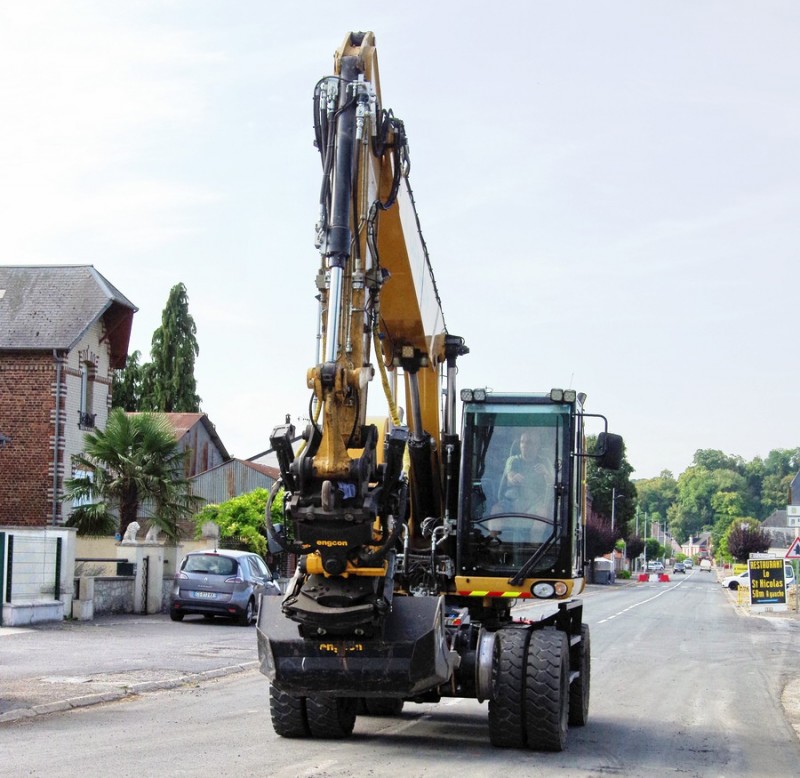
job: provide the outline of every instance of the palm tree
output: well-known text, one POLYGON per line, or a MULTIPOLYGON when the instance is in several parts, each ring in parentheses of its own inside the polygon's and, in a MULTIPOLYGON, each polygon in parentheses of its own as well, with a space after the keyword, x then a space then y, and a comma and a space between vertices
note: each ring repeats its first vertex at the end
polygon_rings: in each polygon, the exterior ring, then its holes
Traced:
POLYGON ((77 528, 80 535, 107 534, 116 530, 122 538, 130 522, 136 521, 141 510, 147 509, 150 514, 145 517, 155 524, 173 541, 179 538, 178 520, 193 515, 201 499, 192 495, 189 481, 183 476, 183 464, 186 453, 178 449, 173 429, 165 417, 152 413, 126 414, 122 408, 113 408, 110 413, 105 429, 85 434, 84 453, 75 458, 74 477, 65 481, 64 499, 79 503, 66 523, 77 528))

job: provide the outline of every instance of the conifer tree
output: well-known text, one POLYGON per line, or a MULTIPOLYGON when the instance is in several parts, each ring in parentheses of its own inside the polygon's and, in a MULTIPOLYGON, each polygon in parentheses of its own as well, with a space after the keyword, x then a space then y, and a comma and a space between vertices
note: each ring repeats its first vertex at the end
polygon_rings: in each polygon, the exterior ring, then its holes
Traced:
POLYGON ((189 312, 187 290, 182 282, 171 288, 167 303, 162 313, 162 325, 153 332, 150 364, 143 367, 141 410, 168 412, 197 412, 200 408, 200 398, 196 392, 196 380, 194 374, 195 359, 199 352, 194 319, 189 312))

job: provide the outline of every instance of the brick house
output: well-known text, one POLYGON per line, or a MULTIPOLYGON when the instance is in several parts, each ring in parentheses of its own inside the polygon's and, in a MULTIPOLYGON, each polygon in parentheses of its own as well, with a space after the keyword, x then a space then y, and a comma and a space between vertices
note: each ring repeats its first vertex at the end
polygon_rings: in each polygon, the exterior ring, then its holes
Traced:
POLYGON ((85 431, 104 427, 109 411, 113 369, 125 366, 135 306, 92 266, 0 266, 0 431, 6 441, 0 450, 0 526, 41 527, 62 525, 66 517, 61 500, 64 479, 72 475, 72 457, 82 450, 85 431))

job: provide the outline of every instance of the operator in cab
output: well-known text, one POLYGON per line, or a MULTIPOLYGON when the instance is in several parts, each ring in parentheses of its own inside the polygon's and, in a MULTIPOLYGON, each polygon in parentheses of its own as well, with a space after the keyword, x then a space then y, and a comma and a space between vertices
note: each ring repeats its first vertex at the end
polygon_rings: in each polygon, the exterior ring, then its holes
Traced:
POLYGON ((519 453, 512 454, 507 460, 500 483, 498 498, 499 504, 496 509, 501 511, 528 514, 552 518, 554 509, 554 496, 555 470, 553 464, 553 456, 552 431, 547 428, 530 428, 522 432, 519 439, 519 453))

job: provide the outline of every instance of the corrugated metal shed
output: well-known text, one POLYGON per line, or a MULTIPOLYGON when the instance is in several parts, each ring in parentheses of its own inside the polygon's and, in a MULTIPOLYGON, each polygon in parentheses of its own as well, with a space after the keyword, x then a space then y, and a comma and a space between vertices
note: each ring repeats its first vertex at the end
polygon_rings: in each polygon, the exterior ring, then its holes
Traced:
POLYGON ((256 464, 237 459, 231 459, 216 467, 201 473, 192 479, 192 486, 194 494, 202 498, 209 504, 218 504, 258 488, 270 489, 279 476, 279 471, 275 468, 256 464))
MULTIPOLYGON (((230 456, 216 431, 215 426, 204 412, 195 413, 160 413, 171 425, 175 433, 179 448, 190 452, 185 464, 185 474, 187 478, 192 478, 229 460, 230 456)), ((132 412, 127 415, 136 415, 132 412)))

